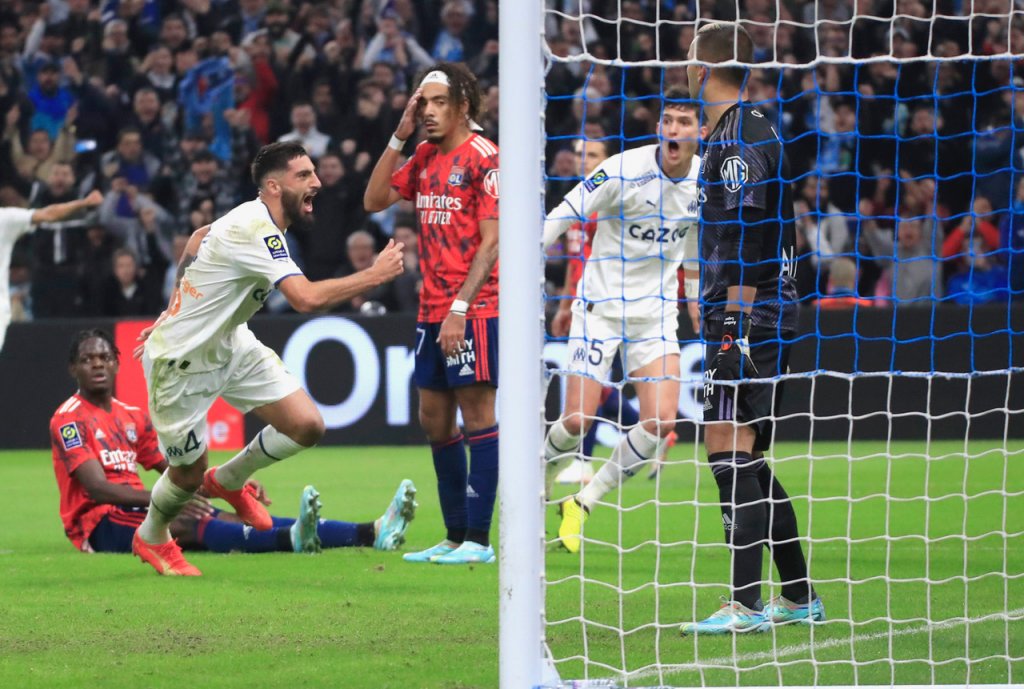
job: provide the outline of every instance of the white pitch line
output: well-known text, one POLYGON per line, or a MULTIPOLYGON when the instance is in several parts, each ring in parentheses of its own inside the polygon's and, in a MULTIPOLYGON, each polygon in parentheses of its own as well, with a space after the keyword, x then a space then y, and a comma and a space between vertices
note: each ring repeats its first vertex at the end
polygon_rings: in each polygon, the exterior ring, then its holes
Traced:
POLYGON ((973 618, 948 620, 929 625, 865 634, 856 634, 851 637, 829 639, 813 643, 809 642, 778 647, 768 651, 763 651, 711 658, 698 663, 692 663, 663 666, 659 669, 647 669, 634 672, 620 674, 620 678, 631 681, 665 673, 692 670, 707 669, 711 666, 728 666, 735 667, 741 662, 768 660, 804 654, 810 651, 820 651, 859 643, 912 635, 990 621, 1003 621, 1018 622, 1024 619, 1024 608, 1018 608, 1007 612, 993 613, 973 618))

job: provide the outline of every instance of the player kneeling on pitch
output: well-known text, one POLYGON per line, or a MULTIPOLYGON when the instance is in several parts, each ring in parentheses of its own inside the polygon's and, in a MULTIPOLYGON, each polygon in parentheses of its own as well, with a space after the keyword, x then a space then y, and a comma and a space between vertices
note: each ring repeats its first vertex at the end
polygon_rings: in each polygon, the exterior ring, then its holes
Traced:
POLYGON ((258 341, 246 325, 276 286, 296 311, 311 312, 330 308, 397 277, 403 271, 402 244, 390 241, 371 267, 346 277, 310 282, 290 257, 284 234, 292 223, 312 217, 312 200, 321 187, 312 162, 301 145, 289 141, 261 147, 252 164, 252 178, 259 190, 257 199, 242 204, 192 235, 179 266, 177 285, 167 310, 140 338, 145 342, 138 349, 147 381, 149 409, 162 451, 170 466, 153 487, 149 509, 133 540, 133 551, 162 574, 199 572, 186 563, 168 528, 202 485, 208 496, 226 500, 245 523, 258 530, 270 530, 274 524, 266 509, 244 486, 252 474, 317 444, 324 432, 324 422, 314 402, 273 351, 258 341), (219 396, 243 412, 252 412, 267 423, 245 449, 223 465, 208 470, 206 412, 219 396))
MULTIPOLYGON (((656 461, 662 445, 675 428, 679 401, 678 272, 684 261, 697 259, 697 196, 699 109, 682 89, 667 89, 659 127, 660 143, 632 149, 610 157, 572 191, 548 215, 544 225, 544 244, 547 248, 573 224, 596 214, 597 228, 573 305, 569 339, 570 363, 563 413, 546 434, 545 453, 549 478, 558 472, 561 460, 572 457, 595 416, 607 376, 617 353, 621 353, 625 370, 634 382, 640 406, 640 423, 631 428, 593 479, 577 494, 560 503, 562 518, 558 537, 569 552, 579 552, 583 524, 596 502, 634 474, 642 463, 656 461)), ((698 279, 695 273, 684 282, 688 299, 697 297, 698 279)))
MULTIPOLYGON (((60 495, 60 514, 68 539, 82 552, 130 553, 134 533, 145 517, 151 496, 138 477, 137 466, 163 473, 169 467, 159 451, 157 437, 148 415, 137 407, 127 405, 113 396, 120 355, 110 335, 101 329, 80 331, 72 340, 68 368, 79 389, 60 405, 49 422, 54 468, 60 495)), ((412 482, 404 479, 383 516, 374 522, 356 523, 319 519, 319 493, 310 485, 302 493, 298 519, 272 517, 273 528, 264 532, 246 528, 237 515, 213 508, 204 496, 197 492, 168 527, 182 547, 219 552, 318 552, 323 548, 369 545, 381 550, 392 550, 399 546, 416 507, 412 482)), ((251 480, 245 487, 257 501, 270 505, 261 487, 251 480)), ((199 572, 171 559, 168 574, 195 574, 199 572)))

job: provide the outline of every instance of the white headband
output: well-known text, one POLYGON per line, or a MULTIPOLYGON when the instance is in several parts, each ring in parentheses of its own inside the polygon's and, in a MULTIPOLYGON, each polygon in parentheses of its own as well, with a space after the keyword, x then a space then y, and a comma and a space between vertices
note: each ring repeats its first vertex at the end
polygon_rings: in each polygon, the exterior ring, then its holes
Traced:
POLYGON ((430 83, 437 83, 449 87, 451 86, 449 78, 445 72, 438 70, 433 70, 425 75, 420 85, 421 88, 430 83))
MULTIPOLYGON (((451 83, 448 76, 445 72, 438 70, 433 70, 425 75, 420 84, 421 89, 427 84, 436 83, 451 88, 451 83)), ((469 118, 468 124, 470 131, 483 131, 483 127, 473 120, 469 118)))

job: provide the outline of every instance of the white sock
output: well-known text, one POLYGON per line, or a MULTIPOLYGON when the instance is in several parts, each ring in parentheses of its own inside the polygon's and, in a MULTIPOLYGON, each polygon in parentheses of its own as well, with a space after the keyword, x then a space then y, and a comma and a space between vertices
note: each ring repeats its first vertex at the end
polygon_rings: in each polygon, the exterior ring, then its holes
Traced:
POLYGON ((169 472, 164 472, 155 483, 151 492, 151 498, 146 517, 137 530, 139 537, 144 541, 150 544, 156 545, 165 543, 171 540, 169 525, 175 519, 182 509, 193 497, 193 493, 185 490, 176 485, 169 477, 169 472))
POLYGON ((577 501, 589 511, 595 503, 610 491, 619 487, 635 473, 633 467, 642 462, 656 457, 660 440, 659 436, 650 433, 644 429, 642 425, 638 425, 629 431, 612 453, 611 457, 597 472, 594 477, 577 495, 577 501))
POLYGON ((283 433, 268 425, 258 433, 244 449, 227 462, 216 469, 215 478, 226 490, 239 490, 257 470, 270 466, 307 448, 299 444, 283 433))
POLYGON ((561 419, 551 425, 546 436, 544 449, 546 461, 551 462, 552 460, 561 459, 568 454, 575 453, 578 449, 581 436, 570 434, 561 419))

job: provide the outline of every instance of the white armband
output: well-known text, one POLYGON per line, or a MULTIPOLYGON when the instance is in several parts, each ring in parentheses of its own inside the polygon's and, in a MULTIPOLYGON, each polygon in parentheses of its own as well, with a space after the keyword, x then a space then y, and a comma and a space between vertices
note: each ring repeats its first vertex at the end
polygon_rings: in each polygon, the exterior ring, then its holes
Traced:
POLYGON ((459 315, 465 316, 468 310, 469 305, 465 300, 457 299, 452 302, 452 304, 450 308, 450 312, 459 315))
POLYGON ((388 144, 388 147, 398 152, 402 151, 406 142, 405 140, 400 139, 395 135, 393 134, 388 144))

